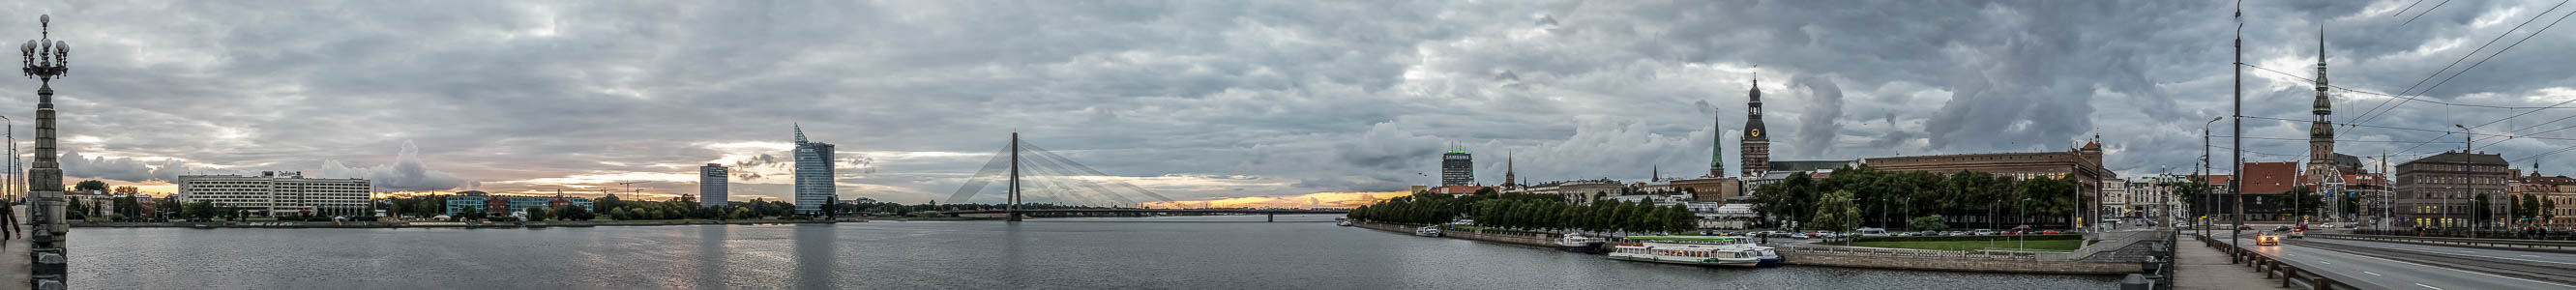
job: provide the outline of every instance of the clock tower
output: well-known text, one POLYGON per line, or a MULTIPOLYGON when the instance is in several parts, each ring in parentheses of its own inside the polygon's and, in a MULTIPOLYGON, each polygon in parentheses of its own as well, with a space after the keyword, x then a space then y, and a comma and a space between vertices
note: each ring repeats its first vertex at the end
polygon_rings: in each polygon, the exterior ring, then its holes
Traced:
POLYGON ((1759 178, 1768 171, 1768 135, 1762 122, 1762 111, 1761 92, 1759 88, 1758 78, 1755 78, 1749 91, 1748 118, 1740 146, 1741 167, 1745 178, 1759 178))

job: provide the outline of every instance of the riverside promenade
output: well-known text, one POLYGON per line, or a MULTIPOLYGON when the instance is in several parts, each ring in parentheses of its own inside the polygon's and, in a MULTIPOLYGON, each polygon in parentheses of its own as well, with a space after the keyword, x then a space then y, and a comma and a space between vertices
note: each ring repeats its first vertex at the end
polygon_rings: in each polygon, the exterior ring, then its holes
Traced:
MULTIPOLYGON (((13 289, 32 289, 32 257, 31 252, 32 242, 21 235, 0 236, 0 247, 6 247, 0 249, 0 290, 13 289)), ((16 221, 20 221, 18 225, 0 225, 1 226, 17 226, 21 229, 26 229, 26 205, 16 205, 11 207, 16 221)))
POLYGON ((2195 244, 2177 245, 2175 279, 2176 289, 2293 289, 2279 286, 2280 282, 2267 278, 2252 268, 2239 264, 2231 264, 2228 256, 2220 249, 2202 246, 2195 244))

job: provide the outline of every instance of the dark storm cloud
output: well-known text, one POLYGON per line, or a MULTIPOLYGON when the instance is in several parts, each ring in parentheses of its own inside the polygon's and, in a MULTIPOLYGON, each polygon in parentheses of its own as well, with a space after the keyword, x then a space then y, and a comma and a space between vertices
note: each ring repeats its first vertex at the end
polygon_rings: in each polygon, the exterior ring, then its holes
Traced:
MULTIPOLYGON (((841 179, 845 194, 916 203, 950 193, 1013 133, 1109 174, 1166 179, 1175 198, 1281 195, 1333 190, 1374 191, 1434 182, 1442 143, 1462 144, 1477 154, 1482 180, 1500 180, 1503 154, 1517 155, 1519 175, 1534 180, 1697 174, 1714 157, 1733 166, 1748 86, 1756 71, 1768 83, 1766 116, 1781 160, 2065 149, 2098 133, 2113 149, 2110 166, 2129 175, 2194 164, 2201 121, 2228 113, 2230 2, 1745 1, 1741 2, 974 2, 573 2, 421 1, 417 2, 18 2, 4 10, 54 14, 56 37, 80 46, 73 76, 59 82, 65 147, 86 157, 77 174, 148 181, 169 168, 383 173, 381 184, 425 190, 534 179, 636 173, 688 176, 705 162, 736 165, 736 197, 784 196, 785 151, 773 149, 799 121, 816 141, 837 144, 850 165, 841 179), (385 164, 324 165, 315 160, 396 160, 385 164)), ((2246 62, 2303 77, 2313 71, 2317 25, 2325 22, 2336 85, 2397 93, 2552 3, 2511 1, 2453 3, 2404 26, 2392 1, 2247 2, 2246 62)), ((2427 93, 2429 98, 2467 103, 2543 106, 2576 97, 2562 63, 2576 63, 2576 41, 2554 29, 2427 93)), ((2310 92, 2293 78, 2248 69, 2246 115, 2304 119, 2310 92)), ((2415 103, 2367 124, 2419 128, 2481 123, 2512 113, 2415 103)), ((2303 124, 2248 119, 2247 137, 2304 137, 2303 124)), ((2536 132, 2565 125, 2538 123, 2573 113, 2553 110, 2480 130, 2536 132)), ((2442 134, 2353 128, 2341 140, 2431 140, 2442 134)), ((2482 149, 2527 157, 2563 147, 2543 140, 2515 139, 2482 149)), ((2408 154, 2450 144, 2346 143, 2347 152, 2408 154)), ((2339 92, 2337 120, 2358 114, 2385 98, 2339 92)), ((2248 150, 2303 154, 2302 142, 2247 140, 2248 150)), ((662 192, 693 193, 694 184, 677 180, 640 185, 662 192)), ((33 20, 0 21, 0 29, 32 37, 33 20)), ((0 98, 1 107, 26 109, 33 99, 0 98)), ((31 92, 33 82, 11 81, 0 91, 31 92)))

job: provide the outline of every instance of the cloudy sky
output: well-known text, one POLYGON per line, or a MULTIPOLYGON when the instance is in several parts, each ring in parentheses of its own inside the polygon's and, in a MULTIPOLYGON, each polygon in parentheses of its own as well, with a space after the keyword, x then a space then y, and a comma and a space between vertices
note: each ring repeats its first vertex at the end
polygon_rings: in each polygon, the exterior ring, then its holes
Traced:
MULTIPOLYGON (((1699 176, 1714 144, 1724 144, 1732 167, 1748 90, 1759 73, 1777 160, 1848 159, 1879 156, 2062 150, 2100 134, 2111 167, 2126 175, 2188 172, 2200 150, 2200 125, 2230 109, 2230 39, 2237 28, 2227 1, 1421 1, 614 1, 590 2, 486 1, 243 2, 18 1, 4 5, 0 31, 35 39, 37 14, 53 15, 55 38, 74 45, 71 75, 57 83, 68 174, 165 191, 174 175, 278 171, 373 179, 381 191, 596 191, 628 180, 654 194, 695 193, 695 167, 709 162, 736 165, 735 199, 787 196, 789 143, 796 123, 814 140, 840 146, 842 195, 911 203, 948 198, 1004 145, 1010 133, 1105 173, 1180 200, 1388 191, 1436 182, 1438 153, 1454 147, 1477 153, 1479 180, 1500 183, 1506 154, 1516 157, 1519 175, 1534 181, 1595 178, 1644 179, 1657 167, 1668 176, 1699 176)), ((2244 62, 2280 72, 2245 69, 2245 115, 2306 121, 2321 24, 2333 85, 2356 90, 2335 92, 2336 121, 2363 124, 2342 129, 2342 152, 2407 159, 2459 146, 2460 135, 2390 128, 2441 130, 2465 123, 2481 134, 2573 138, 2574 110, 2458 106, 2548 107, 2576 98, 2566 63, 2576 63, 2576 28, 2545 30, 2575 10, 2549 1, 2298 1, 2246 2, 2244 62)), ((2249 161, 2291 161, 2304 152, 2305 122, 2247 119, 2249 161)), ((2515 137, 2480 140, 2479 148, 2546 171, 2576 171, 2576 154, 2544 155, 2576 142, 2515 137)), ((35 80, 0 82, 0 107, 30 136, 35 80)))

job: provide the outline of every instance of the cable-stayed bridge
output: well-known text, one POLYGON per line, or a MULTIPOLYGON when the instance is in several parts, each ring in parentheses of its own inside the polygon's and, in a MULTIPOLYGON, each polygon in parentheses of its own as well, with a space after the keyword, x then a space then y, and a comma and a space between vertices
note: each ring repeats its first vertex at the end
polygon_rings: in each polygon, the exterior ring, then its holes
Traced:
POLYGON ((1008 205, 1001 209, 953 211, 939 212, 948 215, 1006 213, 1012 222, 1029 213, 1070 213, 1074 214, 1127 213, 1211 214, 1216 213, 1261 214, 1341 214, 1349 211, 1336 209, 1265 209, 1243 208, 1155 209, 1141 208, 1147 202, 1171 203, 1175 200, 1124 181, 1124 177, 1106 174, 1019 138, 1017 133, 1013 133, 1009 142, 947 199, 951 203, 978 203, 976 198, 985 191, 1001 191, 1001 197, 983 195, 984 200, 1008 205), (1086 206, 1095 208, 1021 209, 1022 204, 1048 204, 1086 206), (998 188, 987 188, 997 182, 1002 182, 998 188))

